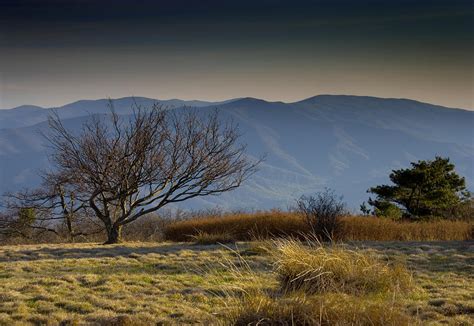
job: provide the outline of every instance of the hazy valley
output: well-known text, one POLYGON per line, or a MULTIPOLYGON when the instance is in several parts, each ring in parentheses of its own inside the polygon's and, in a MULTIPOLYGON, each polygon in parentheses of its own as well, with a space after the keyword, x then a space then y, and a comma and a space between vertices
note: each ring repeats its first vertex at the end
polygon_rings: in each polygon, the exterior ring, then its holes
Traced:
MULTIPOLYGON (((460 174, 466 177, 467 185, 472 188, 474 180, 474 112, 458 109, 452 109, 405 99, 386 99, 370 97, 321 95, 293 103, 272 102, 251 98, 243 98, 214 103, 210 102, 173 100, 162 101, 142 97, 117 99, 113 101, 115 109, 120 115, 130 115, 133 105, 149 107, 155 102, 168 109, 179 110, 193 109, 205 114, 216 109, 223 121, 233 121, 238 124, 242 136, 241 140, 248 145, 248 154, 256 159, 265 154, 265 159, 257 174, 236 191, 218 196, 192 200, 181 204, 183 208, 208 208, 217 205, 224 209, 252 209, 287 208, 300 195, 317 191, 325 187, 332 188, 342 195, 352 209, 357 209, 360 203, 368 198, 366 191, 371 185, 386 182, 388 173, 393 169, 406 166, 413 161, 432 158, 436 155, 449 157, 460 174)), ((37 171, 48 167, 47 152, 41 133, 47 131, 47 118, 51 110, 34 106, 23 106, 14 109, 0 110, 0 192, 17 190, 24 187, 35 187, 39 181, 37 171)), ((78 129, 89 114, 106 114, 109 100, 85 100, 65 105, 56 109, 67 128, 78 129)))

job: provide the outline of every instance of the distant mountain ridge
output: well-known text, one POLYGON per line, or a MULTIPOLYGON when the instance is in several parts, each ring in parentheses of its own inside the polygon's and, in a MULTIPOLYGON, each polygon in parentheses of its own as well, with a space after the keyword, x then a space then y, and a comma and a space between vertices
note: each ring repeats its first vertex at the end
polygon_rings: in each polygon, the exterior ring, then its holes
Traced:
MULTIPOLYGON (((28 126, 47 120, 48 115, 51 113, 51 110, 56 110, 62 118, 69 118, 81 116, 89 114, 103 113, 108 107, 110 99, 99 99, 97 100, 80 100, 59 107, 49 108, 44 108, 39 106, 29 105, 24 105, 15 108, 0 110, 0 129, 5 128, 12 128, 28 126)), ((143 97, 125 97, 112 100, 115 109, 120 113, 127 113, 133 105, 140 105, 145 107, 150 106, 156 103, 166 108, 173 108, 185 106, 190 107, 203 107, 211 105, 223 104, 233 100, 217 102, 211 102, 196 100, 188 100, 190 101, 175 99, 165 100, 161 100, 143 97)))
MULTIPOLYGON (((343 95, 320 95, 292 103, 270 102, 254 98, 242 98, 219 102, 170 100, 164 101, 140 97, 129 97, 113 100, 115 111, 121 115, 131 115, 131 106, 135 104, 145 107, 158 103, 169 109, 181 110, 185 107, 194 107, 202 113, 217 109, 224 120, 231 119, 238 123, 242 134, 242 141, 248 144, 249 155, 255 158, 266 152, 266 159, 258 173, 241 188, 230 194, 193 200, 184 204, 184 208, 203 208, 216 205, 228 209, 255 209, 276 207, 285 208, 301 195, 329 187, 344 195, 351 208, 355 208, 368 197, 366 190, 372 185, 387 181, 390 169, 408 166, 409 162, 421 159, 430 159, 437 155, 450 157, 466 180, 471 190, 474 180, 474 112, 460 109, 453 109, 405 99, 384 99, 372 97, 343 95)), ((49 166, 43 141, 38 132, 47 130, 47 118, 51 110, 35 106, 22 106, 17 108, 0 111, 0 192, 38 185, 37 170, 49 166)), ((107 112, 108 99, 79 101, 57 108, 58 113, 68 127, 78 128, 89 114, 102 114, 107 112)))

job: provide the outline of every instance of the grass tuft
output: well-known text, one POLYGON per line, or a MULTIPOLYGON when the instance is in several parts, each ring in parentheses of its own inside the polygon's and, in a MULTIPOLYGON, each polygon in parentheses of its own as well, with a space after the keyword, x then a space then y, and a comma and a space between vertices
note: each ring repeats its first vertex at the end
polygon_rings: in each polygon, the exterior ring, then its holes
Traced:
POLYGON ((268 253, 273 263, 274 273, 279 281, 274 288, 266 288, 258 284, 261 280, 242 256, 239 256, 240 261, 239 265, 230 265, 228 269, 233 272, 234 278, 246 279, 249 286, 238 291, 224 291, 229 309, 227 315, 230 325, 388 325, 414 325, 418 321, 407 314, 402 303, 395 299, 397 294, 412 288, 411 276, 403 266, 391 267, 366 251, 357 252, 341 247, 323 247, 318 243, 308 242, 304 244, 296 240, 280 239, 259 247, 268 253))
POLYGON ((318 243, 307 242, 306 244, 293 240, 280 240, 275 242, 275 249, 273 256, 277 273, 283 290, 288 291, 294 291, 301 290, 308 294, 332 292, 339 293, 346 293, 356 295, 394 293, 409 290, 412 286, 412 279, 410 273, 401 265, 390 266, 367 252, 351 250, 338 246, 325 247, 318 243))

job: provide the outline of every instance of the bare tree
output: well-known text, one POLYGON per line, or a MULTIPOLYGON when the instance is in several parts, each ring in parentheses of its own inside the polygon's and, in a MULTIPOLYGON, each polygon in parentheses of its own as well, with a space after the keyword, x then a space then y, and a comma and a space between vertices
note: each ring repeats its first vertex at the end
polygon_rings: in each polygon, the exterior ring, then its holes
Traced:
POLYGON ((32 190, 28 189, 12 193, 6 193, 4 196, 3 204, 10 213, 9 231, 15 231, 13 234, 25 236, 28 229, 48 231, 60 236, 58 228, 62 222, 65 227, 68 239, 73 242, 77 236, 85 236, 94 233, 100 232, 101 228, 96 228, 92 231, 86 231, 78 228, 76 224, 78 224, 80 218, 87 218, 87 202, 78 197, 71 186, 66 176, 52 173, 42 173, 43 181, 40 187, 32 190), (34 218, 25 219, 21 217, 21 212, 34 212, 34 218), (18 232, 22 229, 22 233, 18 232))
POLYGON ((12 209, 0 212, 0 234, 5 238, 13 238, 20 237, 26 239, 37 239, 46 233, 53 233, 58 236, 57 230, 50 224, 50 220, 44 218, 43 211, 37 211, 33 208, 29 207, 23 207, 16 210, 12 209))
POLYGON ((107 244, 120 242, 122 227, 145 215, 158 210, 168 204, 180 202, 199 196, 215 195, 235 189, 256 170, 259 161, 251 162, 245 156, 245 146, 237 144, 239 137, 235 124, 223 124, 219 121, 217 112, 200 119, 196 111, 188 110, 177 113, 172 110, 163 110, 156 104, 148 109, 138 107, 134 109, 134 114, 128 119, 118 116, 112 106, 107 119, 102 116, 92 116, 83 124, 81 133, 75 134, 67 130, 57 115, 50 116, 49 123, 51 131, 47 138, 54 152, 50 157, 56 169, 55 174, 67 176, 67 184, 84 204, 91 208, 106 230, 107 244))

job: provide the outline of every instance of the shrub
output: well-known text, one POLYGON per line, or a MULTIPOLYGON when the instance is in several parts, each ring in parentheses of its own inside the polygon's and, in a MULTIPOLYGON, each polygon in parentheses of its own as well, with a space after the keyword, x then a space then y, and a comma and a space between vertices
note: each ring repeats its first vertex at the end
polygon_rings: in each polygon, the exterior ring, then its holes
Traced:
POLYGON ((29 225, 33 223, 36 219, 36 213, 34 208, 30 208, 26 207, 24 208, 20 208, 18 212, 18 216, 19 220, 22 224, 26 224, 29 225))
POLYGON ((318 243, 308 242, 306 245, 298 241, 292 240, 275 241, 274 257, 276 272, 278 273, 282 289, 286 291, 303 291, 308 294, 324 293, 328 292, 343 293, 358 295, 373 293, 383 294, 409 290, 411 286, 411 276, 406 269, 400 266, 390 266, 367 252, 350 250, 336 246, 328 248, 318 243))
POLYGON ((345 205, 342 201, 342 199, 337 197, 333 190, 326 189, 325 191, 317 193, 313 196, 302 196, 297 202, 297 212, 301 214, 312 233, 319 239, 324 241, 334 239, 341 227, 341 222, 340 218, 346 213, 345 205))

